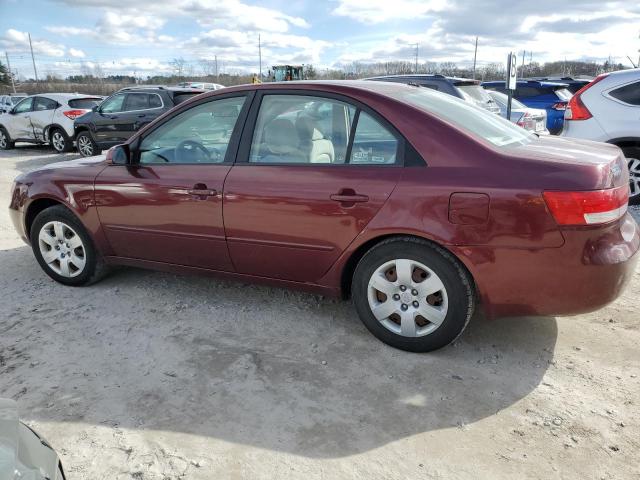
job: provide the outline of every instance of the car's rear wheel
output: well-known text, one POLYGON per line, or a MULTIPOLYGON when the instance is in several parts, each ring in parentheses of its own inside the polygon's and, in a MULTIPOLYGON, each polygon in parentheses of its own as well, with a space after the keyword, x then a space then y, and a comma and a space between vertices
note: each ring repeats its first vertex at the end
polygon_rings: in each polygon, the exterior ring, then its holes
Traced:
POLYGON ((2 127, 0 127, 0 150, 6 150, 14 148, 16 142, 12 142, 7 131, 2 127))
POLYGON ((67 152, 71 150, 72 146, 72 142, 66 134, 62 129, 56 128, 51 131, 50 136, 50 142, 52 146, 56 152, 61 153, 67 152))
POLYGON ((58 205, 46 209, 39 213, 34 220, 30 233, 31 244, 35 256, 42 269, 53 279, 63 284, 73 286, 87 285, 99 279, 104 272, 103 263, 87 231, 77 218, 64 206, 58 205))
POLYGON ((77 149, 81 156, 87 157, 98 155, 102 152, 91 136, 88 132, 85 131, 78 134, 76 138, 77 149))
POLYGON ((414 352, 427 352, 446 346, 460 335, 472 316, 475 306, 475 297, 472 280, 467 272, 451 254, 438 246, 415 238, 396 238, 381 242, 365 254, 358 264, 353 276, 352 293, 355 306, 363 323, 377 338, 393 347, 414 352))
POLYGON ((629 147, 623 148, 623 152, 627 160, 629 171, 629 176, 630 196, 629 203, 633 205, 640 204, 640 147, 629 147))

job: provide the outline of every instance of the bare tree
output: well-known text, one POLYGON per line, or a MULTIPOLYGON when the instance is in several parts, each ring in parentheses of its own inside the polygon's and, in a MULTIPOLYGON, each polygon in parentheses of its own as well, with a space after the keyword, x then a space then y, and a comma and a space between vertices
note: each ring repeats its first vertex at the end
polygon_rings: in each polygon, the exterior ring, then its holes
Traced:
POLYGON ((180 58, 174 58, 169 64, 172 68, 174 72, 174 73, 178 78, 179 81, 183 76, 187 62, 183 57, 178 57, 180 58))

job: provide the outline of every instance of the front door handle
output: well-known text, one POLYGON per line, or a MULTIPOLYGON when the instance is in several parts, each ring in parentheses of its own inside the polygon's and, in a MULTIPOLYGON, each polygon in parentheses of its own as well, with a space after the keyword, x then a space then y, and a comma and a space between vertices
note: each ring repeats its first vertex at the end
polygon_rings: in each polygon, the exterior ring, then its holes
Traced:
POLYGON ((357 194, 353 189, 349 188, 345 188, 340 190, 337 194, 330 195, 330 199, 344 204, 351 204, 365 202, 369 202, 369 197, 366 195, 357 194))
POLYGON ((203 199, 207 197, 217 195, 217 191, 214 189, 210 189, 204 184, 199 183, 194 185, 192 189, 187 190, 188 194, 196 197, 203 198, 203 199))

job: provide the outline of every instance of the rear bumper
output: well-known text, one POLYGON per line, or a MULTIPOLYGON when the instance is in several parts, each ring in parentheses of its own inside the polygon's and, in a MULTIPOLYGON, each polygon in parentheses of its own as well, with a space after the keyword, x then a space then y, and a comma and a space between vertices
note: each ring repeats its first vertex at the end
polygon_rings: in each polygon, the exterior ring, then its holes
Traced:
POLYGON ((499 248, 469 247, 460 248, 456 253, 465 260, 475 278, 486 313, 491 317, 533 315, 572 315, 598 310, 616 299, 623 291, 633 274, 639 257, 640 240, 638 224, 627 214, 623 219, 605 227, 566 229, 562 231, 565 241, 563 247, 532 250, 499 248))

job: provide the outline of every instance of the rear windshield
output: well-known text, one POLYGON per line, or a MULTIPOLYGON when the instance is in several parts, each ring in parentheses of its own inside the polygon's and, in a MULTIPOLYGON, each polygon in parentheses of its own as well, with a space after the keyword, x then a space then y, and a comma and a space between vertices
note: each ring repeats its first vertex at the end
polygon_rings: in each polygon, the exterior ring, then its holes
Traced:
MULTIPOLYGON (((496 91, 492 91, 488 93, 497 103, 506 108, 508 103, 508 96, 501 92, 496 91)), ((523 110, 528 108, 523 103, 519 102, 516 98, 512 97, 512 109, 517 110, 523 110)))
POLYGON ((89 110, 98 105, 102 102, 102 98, 81 98, 77 99, 72 99, 67 102, 71 108, 81 109, 85 109, 89 110))
POLYGON ((479 85, 460 85, 456 87, 462 92, 463 96, 482 104, 489 102, 491 98, 484 88, 479 85))
POLYGON ((201 94, 203 92, 180 92, 182 93, 178 93, 174 94, 173 99, 175 105, 177 105, 193 97, 193 96, 201 94))
POLYGON ((568 89, 563 87, 563 88, 554 89, 554 92, 559 99, 563 101, 569 101, 573 95, 568 89))
POLYGON ((390 96, 435 116, 481 140, 486 141, 497 147, 503 147, 521 145, 530 143, 536 136, 497 115, 470 103, 449 95, 436 92, 427 89, 415 88, 399 91, 388 92, 390 96))

